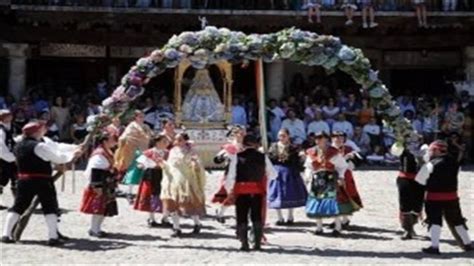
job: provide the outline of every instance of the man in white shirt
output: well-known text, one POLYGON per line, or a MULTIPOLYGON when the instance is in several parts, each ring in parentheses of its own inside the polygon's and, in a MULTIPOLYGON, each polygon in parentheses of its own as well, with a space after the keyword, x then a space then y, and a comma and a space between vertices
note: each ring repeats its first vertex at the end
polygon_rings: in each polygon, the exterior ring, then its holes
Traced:
POLYGON ((12 234, 13 227, 19 219, 21 214, 29 207, 35 196, 37 196, 42 207, 46 222, 49 236, 48 245, 53 246, 62 244, 59 238, 57 225, 58 219, 58 207, 55 189, 52 183, 52 168, 51 163, 58 164, 63 164, 71 161, 82 153, 82 149, 78 145, 73 152, 63 152, 56 143, 48 141, 43 141, 44 134, 47 132, 44 122, 31 122, 22 127, 23 139, 16 145, 15 152, 18 169, 18 182, 17 195, 13 207, 10 208, 5 220, 5 224, 1 241, 4 243, 13 243, 12 234))
POLYGON ((372 149, 376 146, 379 145, 381 145, 381 135, 382 131, 380 126, 376 123, 376 119, 375 117, 371 117, 369 123, 363 126, 363 133, 365 133, 369 136, 372 149))
POLYGON ((352 124, 348 121, 346 119, 344 114, 343 113, 339 113, 337 117, 337 121, 334 122, 332 126, 332 132, 340 131, 345 133, 350 140, 353 136, 353 128, 352 124))
MULTIPOLYGON (((16 183, 16 170, 15 157, 13 153, 13 150, 15 143, 11 126, 11 122, 13 117, 10 111, 6 109, 0 111, 0 196, 3 192, 3 188, 8 184, 9 180, 11 189, 13 195, 15 195, 16 183)), ((7 208, 0 203, 0 210, 7 208)))
POLYGON ((234 98, 233 100, 232 111, 232 124, 237 125, 247 126, 248 122, 247 119, 247 115, 245 109, 240 104, 240 102, 238 98, 234 98))
POLYGON ((241 250, 245 251, 249 251, 248 240, 248 217, 251 217, 255 239, 254 249, 259 251, 261 242, 263 235, 263 227, 264 223, 262 215, 263 204, 266 199, 265 197, 267 185, 266 178, 270 180, 276 178, 278 175, 268 157, 257 150, 258 144, 257 138, 252 135, 246 135, 243 140, 244 150, 236 154, 231 154, 229 168, 225 183, 225 188, 235 200, 236 208, 237 231, 239 239, 241 242, 241 250))
POLYGON ((277 140, 278 131, 280 130, 282 123, 282 121, 285 116, 285 114, 281 108, 277 105, 277 101, 273 99, 270 102, 269 110, 270 114, 269 118, 270 120, 270 125, 271 137, 273 141, 277 140))
POLYGON ((296 114, 294 110, 290 109, 287 113, 288 118, 283 121, 282 126, 281 128, 285 128, 289 130, 290 134, 293 144, 299 145, 303 143, 306 138, 306 135, 305 126, 304 122, 296 117, 296 114))
POLYGON ((326 121, 322 120, 322 114, 320 111, 316 111, 314 117, 316 118, 308 125, 307 132, 308 134, 313 133, 317 134, 318 133, 323 132, 329 135, 330 133, 330 129, 329 125, 326 121))

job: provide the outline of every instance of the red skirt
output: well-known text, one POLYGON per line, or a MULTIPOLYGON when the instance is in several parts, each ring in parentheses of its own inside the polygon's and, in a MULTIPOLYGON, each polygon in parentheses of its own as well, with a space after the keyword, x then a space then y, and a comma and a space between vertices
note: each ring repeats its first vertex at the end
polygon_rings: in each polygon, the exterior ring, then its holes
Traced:
POLYGON ((337 195, 337 199, 339 203, 348 203, 351 199, 361 207, 363 207, 361 199, 357 189, 355 181, 352 174, 352 171, 348 170, 345 173, 344 177, 345 185, 345 192, 341 191, 338 191, 337 195))
POLYGON ((140 183, 137 196, 134 203, 134 209, 136 210, 148 212, 162 212, 162 203, 160 199, 160 195, 156 193, 152 193, 158 188, 154 188, 152 184, 149 180, 142 180, 140 183))
POLYGON ((103 193, 100 195, 97 194, 92 187, 87 187, 84 191, 80 211, 87 214, 99 215, 110 216, 114 216, 118 214, 118 210, 117 203, 115 199, 115 196, 109 195, 103 193))

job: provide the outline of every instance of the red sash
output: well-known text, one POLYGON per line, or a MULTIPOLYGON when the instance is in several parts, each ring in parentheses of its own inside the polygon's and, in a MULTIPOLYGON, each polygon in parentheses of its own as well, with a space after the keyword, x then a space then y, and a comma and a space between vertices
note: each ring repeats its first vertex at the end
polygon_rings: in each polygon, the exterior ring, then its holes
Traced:
POLYGON ((457 193, 456 191, 452 192, 430 192, 428 191, 426 195, 426 200, 431 201, 447 201, 456 200, 459 198, 457 193))
POLYGON ((411 179, 411 180, 415 179, 416 175, 415 173, 411 173, 405 172, 400 171, 398 176, 401 178, 407 179, 411 179))
POLYGON ((252 194, 265 194, 265 189, 260 182, 236 182, 234 186, 234 190, 233 190, 235 195, 252 194))

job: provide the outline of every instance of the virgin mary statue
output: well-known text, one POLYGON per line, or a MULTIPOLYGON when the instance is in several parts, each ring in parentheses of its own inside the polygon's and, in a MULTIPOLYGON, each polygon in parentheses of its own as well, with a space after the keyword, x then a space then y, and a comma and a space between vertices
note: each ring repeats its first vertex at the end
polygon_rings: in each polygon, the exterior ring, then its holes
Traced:
POLYGON ((182 108, 183 116, 183 121, 200 122, 216 122, 224 120, 224 107, 216 91, 207 69, 200 69, 202 70, 197 70, 189 90, 188 91, 185 96, 182 108))

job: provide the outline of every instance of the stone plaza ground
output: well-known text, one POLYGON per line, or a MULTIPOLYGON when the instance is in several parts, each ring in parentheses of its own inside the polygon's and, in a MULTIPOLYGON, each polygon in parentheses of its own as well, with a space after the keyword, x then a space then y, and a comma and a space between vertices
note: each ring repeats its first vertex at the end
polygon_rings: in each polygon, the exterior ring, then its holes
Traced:
MULTIPOLYGON (((179 239, 170 238, 171 229, 149 229, 146 224, 147 214, 134 211, 125 199, 119 198, 119 216, 105 220, 103 229, 110 233, 109 237, 101 239, 89 237, 87 233, 91 217, 78 212, 83 188, 87 182, 80 171, 76 172, 77 189, 75 193, 71 193, 71 173, 67 173, 65 191, 61 192, 60 181, 57 185, 61 207, 66 211, 60 224, 61 232, 72 238, 65 246, 52 248, 45 245, 47 234, 43 217, 39 213, 33 216, 20 244, 1 245, 1 264, 117 264, 215 264, 220 263, 231 264, 377 264, 381 263, 398 264, 431 264, 474 265, 474 252, 464 253, 455 244, 448 228, 443 227, 441 246, 442 256, 425 256, 419 250, 429 244, 426 227, 416 226, 418 237, 410 241, 401 241, 397 207, 397 194, 395 182, 397 172, 393 170, 359 170, 354 173, 365 207, 352 218, 351 228, 338 238, 330 237, 330 229, 326 228, 327 234, 322 236, 312 235, 316 224, 306 217, 302 208, 298 209, 295 216, 296 224, 290 227, 275 226, 276 214, 270 209, 266 235, 269 243, 259 252, 245 253, 238 251, 239 243, 235 237, 233 208, 226 213, 229 217, 225 225, 216 222, 213 217, 215 206, 208 204, 208 216, 203 221, 204 227, 200 235, 194 236, 188 235, 179 239)), ((473 237, 474 219, 474 173, 471 169, 460 172, 459 183, 462 207, 473 237)), ((218 178, 221 173, 216 171, 209 175, 206 188, 208 200, 217 187, 218 178)), ((192 232, 192 221, 185 220, 184 232, 192 232)), ((9 191, 5 188, 4 201, 8 204, 12 203, 9 191)), ((2 227, 6 211, 1 211, 2 227)))

